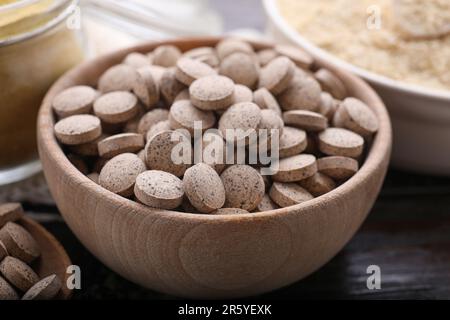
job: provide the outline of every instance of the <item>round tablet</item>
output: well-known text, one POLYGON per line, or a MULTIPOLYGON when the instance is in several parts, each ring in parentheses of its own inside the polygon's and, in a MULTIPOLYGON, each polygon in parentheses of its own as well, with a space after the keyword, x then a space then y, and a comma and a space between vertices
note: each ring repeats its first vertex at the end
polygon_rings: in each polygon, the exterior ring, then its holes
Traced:
POLYGON ((122 132, 125 133, 138 133, 138 126, 141 119, 146 113, 146 112, 140 103, 138 107, 139 111, 138 114, 132 119, 125 123, 122 128, 122 132))
POLYGON ((172 45, 162 45, 158 47, 153 51, 153 63, 154 65, 158 65, 164 67, 170 67, 175 66, 177 61, 181 56, 182 54, 180 50, 176 46, 172 45))
POLYGON ((122 132, 125 133, 137 133, 137 130, 139 122, 144 113, 143 109, 139 106, 138 108, 139 110, 138 114, 132 119, 126 122, 123 127, 122 132))
POLYGON ((280 158, 285 158, 300 154, 306 149, 307 145, 307 136, 305 131, 296 128, 285 126, 282 134, 280 138, 279 155, 280 158))
POLYGON ((254 210, 262 200, 265 193, 265 186, 263 178, 257 170, 247 165, 233 165, 225 170, 222 174, 221 177, 225 190, 226 196, 225 207, 238 208, 250 211, 254 210))
POLYGON ((211 55, 216 55, 216 52, 214 48, 205 46, 203 47, 199 47, 191 49, 183 53, 183 57, 194 59, 198 59, 204 57, 202 56, 211 55))
POLYGON ((310 193, 299 185, 295 183, 283 183, 275 182, 272 186, 270 193, 270 198, 278 205, 283 208, 291 206, 305 202, 314 198, 310 193))
POLYGON ((181 100, 190 100, 190 98, 189 89, 185 89, 183 90, 175 97, 174 102, 181 100))
POLYGON ((267 150, 271 149, 273 141, 272 137, 278 136, 278 140, 273 144, 277 147, 279 147, 279 140, 283 132, 284 128, 284 123, 280 116, 273 110, 266 109, 261 111, 261 120, 258 126, 258 135, 259 151, 265 151, 262 149, 268 148, 267 150))
POLYGON ((146 165, 136 154, 130 153, 124 153, 113 158, 105 164, 100 173, 98 182, 101 186, 110 191, 124 197, 129 197, 133 195, 134 186, 137 176, 146 170, 146 165))
POLYGON ((211 215, 234 215, 246 214, 250 213, 246 210, 238 208, 221 208, 211 213, 211 215))
POLYGON ((356 158, 362 154, 364 146, 364 139, 359 135, 353 132, 346 129, 340 128, 328 128, 319 134, 318 137, 319 147, 320 151, 327 155, 334 156, 340 156, 356 158))
POLYGON ((278 209, 279 207, 270 197, 269 195, 265 194, 260 204, 258 205, 257 210, 258 212, 262 212, 274 210, 278 209))
POLYGON ((330 71, 322 68, 317 71, 314 75, 321 85, 323 89, 331 94, 335 98, 340 100, 344 99, 347 95, 347 91, 345 86, 343 82, 334 74, 330 71))
POLYGON ((1 276, 0 277, 0 301, 6 301, 19 300, 19 297, 17 293, 13 287, 1 276))
POLYGON ((254 133, 261 121, 262 116, 260 107, 253 103, 237 103, 239 104, 232 105, 222 116, 219 121, 218 127, 223 137, 224 137, 228 140, 234 139, 234 141, 240 141, 247 138, 250 134, 254 133))
POLYGON ((66 89, 54 97, 52 105, 55 112, 60 118, 64 118, 73 115, 90 113, 92 109, 94 101, 98 96, 98 92, 94 89, 90 87, 86 86, 77 86, 66 89))
POLYGON ((6 203, 0 205, 0 228, 1 228, 8 222, 13 222, 19 220, 24 214, 23 208, 21 204, 19 203, 6 203))
POLYGON ((129 92, 123 91, 117 91, 105 94, 96 100, 94 104, 94 111, 95 115, 103 121, 109 123, 114 124, 123 123, 132 119, 137 115, 139 111, 138 106, 138 101, 135 95, 129 92))
POLYGON ((195 129, 200 129, 203 131, 213 127, 216 122, 215 114, 211 111, 207 111, 201 110, 197 108, 188 100, 182 100, 176 102, 171 106, 169 116, 169 120, 170 126, 174 129, 186 129, 193 135, 195 129))
POLYGON ((297 110, 301 110, 318 111, 320 100, 321 89, 319 83, 313 78, 303 71, 297 70, 294 77, 289 86, 283 93, 278 96, 278 101, 281 107, 284 111, 297 110))
POLYGON ((322 173, 318 172, 311 177, 304 180, 300 181, 300 185, 313 195, 316 197, 320 196, 329 192, 336 188, 336 184, 334 180, 322 173))
POLYGON ((275 111, 277 114, 281 115, 282 113, 280 106, 274 96, 265 88, 260 88, 254 92, 254 96, 253 101, 262 109, 267 109, 275 111))
POLYGON ((221 41, 217 44, 216 49, 218 56, 221 60, 225 59, 228 56, 234 53, 238 52, 245 53, 249 55, 253 55, 254 51, 251 45, 248 43, 242 40, 235 38, 228 38, 221 41))
POLYGON ((138 130, 138 133, 143 135, 147 133, 151 127, 161 121, 168 120, 169 115, 169 111, 165 109, 159 108, 152 110, 148 112, 143 116, 139 122, 137 132, 138 130))
POLYGON ((190 53, 183 55, 187 57, 192 54, 191 58, 198 61, 202 62, 214 68, 215 68, 219 67, 220 61, 215 52, 212 48, 208 48, 212 50, 211 51, 210 53, 205 52, 208 50, 204 50, 203 54, 201 54, 201 51, 207 48, 199 48, 198 47, 199 51, 194 53, 195 49, 191 50, 192 52, 193 53, 189 52, 190 53))
POLYGON ((359 164, 355 159, 347 157, 335 156, 331 156, 329 157, 324 157, 317 160, 318 171, 334 179, 339 180, 345 180, 353 176, 359 169, 359 164))
POLYGON ((251 88, 255 86, 259 78, 259 67, 256 62, 253 56, 248 54, 239 52, 236 52, 229 55, 223 59, 220 65, 219 73, 231 79, 237 84, 241 84, 251 88))
POLYGON ((186 88, 184 84, 180 82, 176 79, 176 68, 168 68, 164 73, 161 79, 160 84, 160 91, 162 96, 164 100, 167 105, 172 105, 174 101, 178 94, 186 88))
POLYGON ((300 181, 310 177, 314 175, 317 171, 316 157, 312 155, 306 154, 297 155, 279 160, 279 168, 276 174, 271 178, 275 181, 282 182, 289 182, 300 181))
POLYGON ((10 283, 15 287, 24 292, 28 291, 29 289, 39 281, 39 277, 27 264, 16 258, 9 256, 4 258, 0 265, 0 272, 5 278, 10 283))
POLYGON ((147 205, 154 208, 166 209, 169 210, 174 209, 181 205, 184 194, 182 181, 175 176, 167 172, 155 170, 151 170, 142 173, 137 177, 135 187, 135 194, 138 200, 147 205))
POLYGON ((141 53, 134 52, 129 54, 125 57, 125 58, 122 63, 136 69, 146 66, 150 65, 150 59, 145 55, 141 53))
POLYGON ((28 231, 21 226, 17 224, 12 222, 8 222, 0 231, 0 240, 6 248, 8 253, 12 256, 18 258, 26 263, 30 263, 39 257, 41 253, 40 249, 38 244, 28 231))
POLYGON ((200 213, 190 202, 187 198, 186 195, 183 199, 181 206, 182 210, 187 213, 199 214, 200 213))
POLYGON ((191 167, 184 173, 183 184, 184 191, 190 202, 200 213, 209 213, 222 207, 225 202, 225 189, 220 177, 214 169, 208 165, 203 163, 199 163, 191 167))
POLYGON ((187 169, 192 165, 192 147, 190 139, 178 131, 164 131, 154 135, 148 142, 145 148, 146 152, 146 163, 149 168, 155 170, 162 170, 173 174, 178 177, 182 177, 187 169))
POLYGON ((196 80, 206 76, 215 75, 216 71, 208 65, 200 61, 188 58, 182 57, 177 62, 176 67, 176 78, 182 83, 188 86, 192 84, 196 80))
POLYGON ((75 115, 63 119, 56 123, 54 128, 55 134, 58 140, 62 143, 68 145, 75 145, 87 143, 93 141, 102 135, 102 129, 100 119, 94 116, 90 115, 75 115))
POLYGON ((164 131, 169 131, 175 129, 171 127, 169 120, 163 120, 165 121, 161 121, 152 126, 151 126, 146 135, 146 140, 149 141, 155 135, 164 131))
POLYGON ((107 138, 110 136, 106 134, 102 134, 101 136, 94 140, 90 142, 82 144, 76 145, 70 147, 70 151, 78 155, 88 157, 96 157, 99 155, 98 152, 98 142, 107 138))
POLYGON ((153 78, 155 82, 158 86, 158 88, 162 78, 162 77, 167 69, 163 67, 155 65, 151 65, 145 68, 150 72, 151 72, 153 78))
POLYGON ((112 158, 120 154, 129 152, 132 153, 137 152, 144 148, 144 139, 143 135, 139 134, 131 133, 124 133, 111 136, 103 140, 98 143, 98 148, 100 157, 107 158, 112 158))
POLYGON ((247 87, 243 85, 237 84, 234 88, 234 93, 233 104, 244 102, 252 102, 253 100, 253 92, 247 87))
POLYGON ((278 45, 273 49, 280 55, 288 57, 291 60, 299 67, 304 69, 308 69, 313 65, 314 61, 313 57, 303 50, 297 47, 295 47, 287 45, 278 45))
POLYGON ((120 64, 111 67, 103 73, 98 82, 98 88, 100 92, 105 93, 116 91, 132 91, 136 82, 137 74, 136 69, 130 66, 124 64, 120 64))
POLYGON ((288 88, 292 79, 294 75, 295 67, 294 63, 289 59, 285 57, 277 57, 271 61, 268 65, 263 68, 260 73, 259 87, 262 88, 263 87, 269 90, 272 94, 277 95, 281 93, 288 88))
POLYGON ((152 66, 148 66, 137 69, 137 74, 135 83, 133 87, 133 91, 142 103, 147 109, 154 107, 159 101, 160 97, 159 83, 157 79, 155 79, 154 72, 152 66))
POLYGON ((283 119, 286 124, 292 126, 302 129, 309 132, 317 132, 322 131, 328 127, 328 119, 324 116, 322 114, 310 111, 304 110, 295 110, 291 111, 283 112, 283 119))
POLYGON ((328 92, 322 92, 321 95, 318 112, 325 116, 330 122, 333 118, 337 109, 338 105, 338 101, 333 98, 328 92))
POLYGON ((9 254, 6 247, 0 239, 0 261, 4 259, 3 258, 9 255, 9 254))
POLYGON ((51 300, 56 297, 62 286, 60 279, 55 275, 50 275, 37 283, 26 292, 22 298, 22 300, 51 300))
POLYGON ((363 102, 355 98, 348 98, 341 102, 341 103, 335 114, 333 121, 333 124, 338 127, 343 127, 348 129, 359 134, 364 137, 369 137, 375 133, 378 129, 378 120, 374 112, 363 102))
POLYGON ((258 126, 258 129, 267 129, 271 130, 275 129, 278 130, 280 137, 281 135, 284 127, 284 123, 280 116, 275 111, 268 109, 263 109, 265 110, 261 110, 261 120, 258 126))
POLYGON ((232 80, 226 77, 217 75, 212 75, 201 78, 193 82, 189 89, 190 97, 193 105, 203 110, 220 110, 229 107, 233 102, 235 86, 232 80))
POLYGON ((259 62, 262 67, 266 65, 271 61, 280 55, 273 49, 269 49, 271 48, 267 49, 264 49, 257 52, 256 54, 259 62))

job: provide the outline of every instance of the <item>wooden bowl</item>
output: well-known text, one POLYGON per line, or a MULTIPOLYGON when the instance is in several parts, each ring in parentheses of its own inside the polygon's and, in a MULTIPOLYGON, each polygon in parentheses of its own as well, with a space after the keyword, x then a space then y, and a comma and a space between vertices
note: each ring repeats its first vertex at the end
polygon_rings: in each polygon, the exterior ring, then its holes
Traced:
MULTIPOLYGON (((49 91, 42 105, 38 122, 38 144, 44 171, 52 194, 66 222, 84 245, 106 265, 128 279, 148 288, 174 295, 195 298, 234 298, 259 294, 288 285, 305 277, 322 266, 340 251, 358 229, 370 210, 380 190, 389 162, 391 147, 391 127, 389 118, 383 103, 372 89, 361 80, 347 73, 335 70, 344 82, 352 95, 364 101, 373 108, 380 122, 380 129, 374 140, 366 161, 359 172, 351 179, 330 193, 302 204, 273 211, 235 216, 215 216, 183 213, 152 209, 116 195, 99 186, 80 173, 69 161, 55 139, 53 132, 54 119, 51 108, 51 102, 55 94, 68 87, 83 84, 95 85, 98 78, 107 68, 122 61, 126 54, 134 51, 148 52, 161 44, 173 44, 184 50, 202 46, 214 46, 220 38, 199 38, 162 42, 153 42, 113 53, 82 64, 62 77, 49 91)), ((264 43, 253 43, 257 50, 268 46, 264 43)))
POLYGON ((41 257, 31 264, 32 267, 41 278, 54 274, 56 274, 61 280, 63 284, 62 288, 56 299, 64 300, 70 299, 72 292, 65 284, 69 275, 66 271, 69 266, 72 265, 70 259, 64 249, 55 237, 48 232, 43 226, 31 219, 26 217, 23 217, 17 222, 30 233, 37 242, 41 250, 41 257))

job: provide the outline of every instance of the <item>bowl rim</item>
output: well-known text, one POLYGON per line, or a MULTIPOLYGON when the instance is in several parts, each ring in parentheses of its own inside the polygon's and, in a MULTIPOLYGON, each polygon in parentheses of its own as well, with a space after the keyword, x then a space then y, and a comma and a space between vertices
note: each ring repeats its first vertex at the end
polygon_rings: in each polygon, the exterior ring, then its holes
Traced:
POLYGON ((274 23, 279 30, 291 41, 295 43, 310 53, 318 59, 327 61, 335 65, 341 69, 347 70, 368 81, 379 86, 385 87, 412 95, 417 95, 444 101, 445 102, 450 102, 450 90, 435 89, 415 84, 411 84, 406 82, 397 80, 368 70, 357 66, 338 57, 321 48, 303 36, 297 31, 283 18, 277 5, 277 0, 263 0, 263 5, 266 14, 270 21, 274 23))
MULTIPOLYGON (((246 214, 232 215, 217 215, 181 212, 177 211, 152 208, 110 192, 91 180, 72 165, 57 141, 53 131, 54 115, 52 111, 51 102, 54 95, 71 85, 79 85, 71 83, 77 75, 80 70, 88 70, 93 66, 99 64, 102 59, 121 61, 129 52, 148 52, 148 48, 165 44, 180 45, 194 42, 206 46, 214 45, 227 36, 219 36, 217 37, 197 37, 158 41, 149 41, 130 47, 112 52, 86 61, 73 68, 56 81, 46 95, 42 103, 38 118, 38 126, 39 150, 41 142, 46 145, 47 156, 68 175, 75 180, 76 185, 85 188, 87 192, 97 194, 104 197, 111 203, 120 207, 126 205, 134 212, 144 212, 148 214, 155 214, 165 218, 204 222, 238 221, 260 219, 268 219, 282 216, 302 210, 307 211, 315 207, 321 207, 328 203, 331 203, 341 196, 363 185, 373 172, 385 162, 386 158, 390 159, 392 144, 392 129, 390 119, 386 108, 381 99, 373 89, 361 79, 343 70, 336 69, 333 65, 326 65, 351 81, 375 103, 371 106, 379 119, 379 130, 374 138, 370 149, 363 164, 354 176, 332 191, 308 201, 293 206, 262 212, 251 212, 246 214)), ((251 44, 260 48, 270 48, 274 44, 264 41, 246 40, 251 44)))

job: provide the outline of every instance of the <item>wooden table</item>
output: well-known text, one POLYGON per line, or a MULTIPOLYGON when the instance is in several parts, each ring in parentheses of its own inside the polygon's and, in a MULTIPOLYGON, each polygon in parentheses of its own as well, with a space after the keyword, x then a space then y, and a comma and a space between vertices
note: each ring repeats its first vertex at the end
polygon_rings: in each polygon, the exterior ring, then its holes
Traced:
MULTIPOLYGON (((381 194, 369 217, 360 230, 342 252, 320 270, 306 279, 283 289, 264 295, 263 298, 278 299, 324 298, 330 299, 450 299, 450 179, 418 175, 390 170, 381 194), (381 290, 367 290, 367 267, 375 264, 381 268, 381 290)), ((35 216, 59 239, 68 252, 74 263, 80 266, 82 271, 82 290, 75 292, 74 299, 126 298, 131 299, 167 299, 172 297, 144 289, 125 280, 105 267, 86 251, 59 217, 56 207, 33 198, 24 204, 27 210, 40 214, 35 216)), ((225 26, 227 30, 243 27, 250 27, 263 30, 264 24, 263 14, 258 0, 239 0, 239 10, 235 10, 234 1, 211 1, 225 17, 225 26)))

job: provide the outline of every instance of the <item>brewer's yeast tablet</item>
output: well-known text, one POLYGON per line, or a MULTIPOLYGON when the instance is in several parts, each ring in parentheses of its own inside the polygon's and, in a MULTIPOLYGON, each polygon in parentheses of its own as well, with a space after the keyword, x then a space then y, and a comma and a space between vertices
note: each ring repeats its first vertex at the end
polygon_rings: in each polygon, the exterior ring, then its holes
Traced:
POLYGON ((295 205, 313 199, 313 196, 306 190, 299 185, 295 183, 285 183, 275 182, 272 186, 270 193, 270 198, 279 206, 283 208, 295 205))
POLYGON ((6 280, 21 291, 24 292, 28 291, 29 289, 39 281, 38 275, 26 264, 20 260, 13 257, 9 256, 4 258, 0 265, 0 272, 6 280))
POLYGON ((183 183, 184 192, 193 206, 200 212, 205 213, 209 213, 222 207, 225 202, 225 189, 220 177, 214 169, 208 165, 203 163, 200 163, 188 169, 184 174, 183 183))
POLYGON ((318 138, 319 147, 320 151, 327 155, 334 156, 340 156, 356 158, 362 154, 364 146, 364 139, 358 134, 343 128, 327 128, 327 129, 319 133, 318 138))
POLYGON ((55 275, 51 275, 36 283, 35 285, 28 290, 22 298, 22 300, 50 300, 56 297, 62 286, 61 280, 55 275))
POLYGON ((90 115, 75 115, 63 119, 56 123, 54 129, 55 134, 58 140, 62 143, 68 145, 75 145, 87 143, 92 141, 100 137, 102 133, 102 129, 100 119, 94 116, 90 115))
POLYGON ((221 175, 222 182, 225 188, 226 198, 225 207, 238 208, 250 211, 254 210, 262 200, 265 190, 264 180, 258 171, 247 165, 233 165, 225 170, 221 175))
POLYGON ((177 208, 182 202, 184 194, 182 181, 175 176, 167 172, 154 170, 142 172, 137 178, 134 191, 137 198, 143 203, 151 207, 165 209, 169 210, 177 208))

